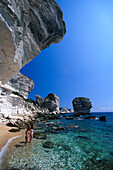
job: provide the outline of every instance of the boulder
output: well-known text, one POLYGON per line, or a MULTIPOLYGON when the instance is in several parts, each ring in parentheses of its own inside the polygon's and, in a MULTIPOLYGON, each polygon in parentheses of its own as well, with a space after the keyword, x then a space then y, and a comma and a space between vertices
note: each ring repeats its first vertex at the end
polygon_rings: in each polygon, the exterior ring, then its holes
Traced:
POLYGON ((89 114, 90 112, 91 107, 92 109, 92 103, 91 103, 89 98, 83 97, 78 97, 74 99, 73 98, 72 105, 73 103, 73 108, 76 116, 77 114, 77 116, 82 115, 89 114))
POLYGON ((106 121, 106 116, 103 116, 99 117, 99 120, 102 121, 106 121))
POLYGON ((35 95, 36 99, 36 102, 38 106, 42 107, 43 104, 43 100, 39 95, 35 95))
POLYGON ((51 93, 49 94, 48 95, 48 96, 44 98, 43 107, 48 108, 50 112, 54 112, 55 111, 59 112, 59 99, 57 95, 52 93, 51 93))
POLYGON ((71 109, 69 109, 65 107, 60 107, 59 110, 61 114, 66 113, 73 113, 73 110, 71 109))
POLYGON ((4 85, 11 78, 14 73, 19 71, 23 66, 39 54, 41 50, 45 49, 46 48, 51 44, 57 43, 61 41, 66 31, 65 24, 63 20, 63 15, 61 10, 59 6, 56 2, 55 0, 49 0, 51 1, 45 0, 28 0, 24 1, 16 0, 0 0, 0 48, 0 80, 4 85))

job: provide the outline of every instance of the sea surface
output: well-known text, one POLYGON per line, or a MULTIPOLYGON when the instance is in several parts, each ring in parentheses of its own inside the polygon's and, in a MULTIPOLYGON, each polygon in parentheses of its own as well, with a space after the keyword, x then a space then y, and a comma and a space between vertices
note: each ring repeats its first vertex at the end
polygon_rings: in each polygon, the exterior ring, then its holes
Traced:
POLYGON ((105 115, 108 121, 91 120, 83 119, 87 116, 81 116, 72 120, 67 120, 65 116, 71 116, 71 114, 65 114, 61 119, 55 120, 42 120, 40 123, 38 119, 35 124, 35 128, 34 132, 35 134, 39 132, 43 135, 42 136, 46 135, 46 139, 41 139, 33 138, 32 143, 28 143, 27 147, 24 146, 24 141, 21 141, 20 144, 15 146, 15 150, 12 156, 10 157, 9 162, 8 169, 33 170, 90 170, 113 170, 113 113, 91 113, 91 116, 96 116, 97 118, 105 115), (44 144, 47 140, 51 144, 50 148, 46 148, 44 144), (64 130, 55 130, 59 127, 65 127, 64 130))

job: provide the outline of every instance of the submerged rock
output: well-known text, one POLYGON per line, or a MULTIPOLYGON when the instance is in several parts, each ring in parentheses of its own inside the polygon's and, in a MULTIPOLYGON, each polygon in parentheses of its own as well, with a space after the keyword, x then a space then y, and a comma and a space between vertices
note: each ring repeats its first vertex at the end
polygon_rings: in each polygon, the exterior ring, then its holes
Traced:
POLYGON ((60 133, 60 131, 52 129, 46 129, 45 132, 50 133, 56 134, 60 133))
POLYGON ((73 128, 78 128, 78 125, 71 125, 68 127, 73 128))
POLYGON ((43 147, 48 148, 52 148, 56 145, 50 141, 46 141, 43 145, 43 147))
POLYGON ((44 133, 38 132, 34 132, 33 137, 37 139, 46 139, 46 134, 44 133))
POLYGON ((72 120, 76 117, 69 116, 71 117, 67 116, 66 115, 66 119, 68 120, 72 120))
POLYGON ((68 127, 64 127, 58 126, 60 127, 52 127, 52 129, 57 131, 66 130, 67 128, 68 127))
POLYGON ((72 101, 73 107, 75 114, 75 115, 79 115, 77 116, 82 115, 89 114, 90 112, 91 107, 92 109, 92 103, 91 103, 89 98, 83 97, 78 97, 76 98, 72 101))
POLYGON ((45 117, 49 120, 60 119, 61 119, 61 117, 57 115, 48 115, 45 117))
POLYGON ((76 136, 79 138, 87 140, 90 140, 90 138, 85 136, 76 136))
POLYGON ((85 117, 85 119, 87 119, 96 120, 96 116, 89 116, 85 117))

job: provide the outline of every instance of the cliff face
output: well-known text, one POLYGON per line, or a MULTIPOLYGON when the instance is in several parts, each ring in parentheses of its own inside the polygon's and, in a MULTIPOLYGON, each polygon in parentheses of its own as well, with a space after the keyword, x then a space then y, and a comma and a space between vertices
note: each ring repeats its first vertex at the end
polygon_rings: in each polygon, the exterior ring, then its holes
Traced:
POLYGON ((62 39, 66 31, 65 26, 62 15, 62 12, 59 6, 56 2, 55 0, 22 0, 24 1, 16 0, 1 0, 0 3, 0 27, 1 29, 0 34, 0 38, 2 41, 0 44, 0 81, 2 81, 2 83, 6 83, 13 74, 18 71, 27 63, 32 59, 39 54, 41 49, 47 48, 50 44, 57 43, 62 39))
POLYGON ((39 107, 38 106, 32 99, 26 99, 28 95, 32 89, 34 85, 33 81, 29 78, 25 76, 20 73, 19 72, 16 76, 16 73, 8 83, 4 85, 0 84, 0 123, 4 121, 6 122, 10 122, 14 124, 18 122, 19 125, 22 122, 26 122, 35 119, 33 118, 38 116, 38 114, 44 115, 42 114, 48 113, 48 109, 43 109, 39 107))
POLYGON ((0 84, 0 118, 2 121, 6 121, 8 119, 6 118, 13 119, 18 120, 16 119, 24 120, 24 117, 27 116, 32 116, 33 112, 39 110, 32 104, 34 103, 25 102, 28 101, 24 98, 27 97, 29 93, 32 89, 34 85, 33 81, 27 77, 23 75, 20 73, 16 74, 18 75, 15 74, 11 80, 6 84, 4 85, 0 84))

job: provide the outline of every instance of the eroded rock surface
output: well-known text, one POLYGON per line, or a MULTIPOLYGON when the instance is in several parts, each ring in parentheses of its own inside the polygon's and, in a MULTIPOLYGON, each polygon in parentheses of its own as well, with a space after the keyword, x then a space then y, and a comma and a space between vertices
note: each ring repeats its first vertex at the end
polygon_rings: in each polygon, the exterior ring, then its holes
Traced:
POLYGON ((66 113, 71 113, 75 112, 71 109, 69 109, 65 107, 60 107, 59 109, 60 113, 63 113, 61 114, 66 113))
POLYGON ((55 0, 22 0, 24 1, 16 0, 0 0, 0 29, 1 27, 0 36, 0 40, 4 39, 4 43, 0 44, 0 80, 3 84, 7 82, 8 82, 9 78, 13 75, 15 71, 19 71, 23 66, 40 53, 40 50, 47 48, 50 44, 57 43, 62 39, 66 31, 64 22, 62 12, 59 6, 56 2, 55 0))
POLYGON ((27 98, 29 94, 34 87, 34 84, 32 80, 26 76, 20 73, 16 74, 14 74, 14 76, 9 80, 10 81, 3 86, 6 87, 8 89, 9 88, 10 90, 10 87, 12 91, 17 92, 22 96, 25 98, 27 98))
POLYGON ((44 110, 44 109, 39 108, 37 104, 31 99, 27 99, 25 98, 29 95, 28 94, 32 89, 34 85, 33 81, 20 73, 19 73, 13 77, 8 83, 4 85, 0 84, 0 119, 1 123, 4 121, 8 122, 15 125, 15 122, 19 124, 22 122, 26 122, 32 120, 40 114, 42 115, 46 113, 47 109, 44 110))
POLYGON ((83 97, 78 97, 76 98, 72 101, 73 107, 75 114, 76 115, 89 114, 90 112, 91 107, 92 109, 92 103, 91 103, 89 98, 83 97))
POLYGON ((48 94, 48 96, 44 98, 44 101, 42 106, 49 109, 50 113, 51 112, 57 111, 59 114, 59 99, 57 95, 52 93, 48 94))
POLYGON ((37 95, 35 95, 36 99, 36 102, 38 106, 42 107, 44 101, 41 96, 37 95))

